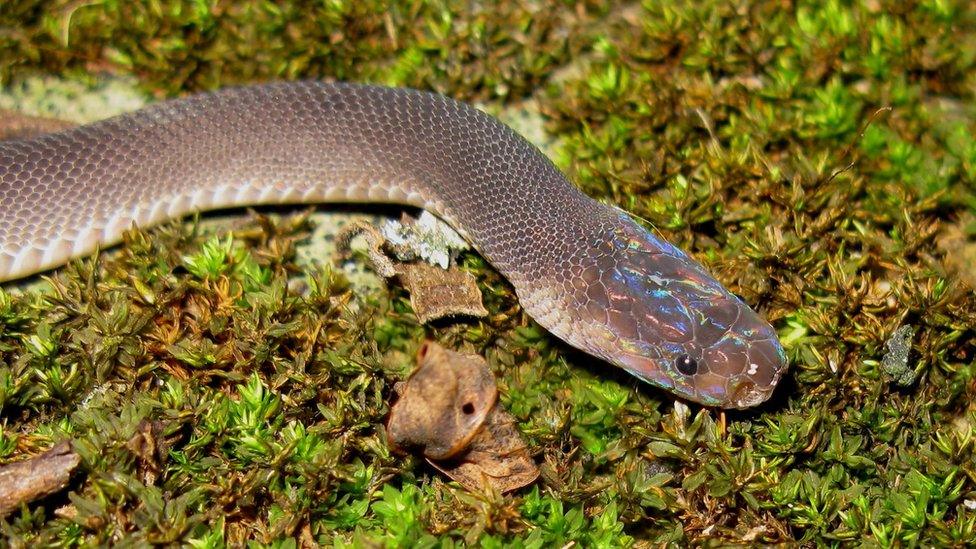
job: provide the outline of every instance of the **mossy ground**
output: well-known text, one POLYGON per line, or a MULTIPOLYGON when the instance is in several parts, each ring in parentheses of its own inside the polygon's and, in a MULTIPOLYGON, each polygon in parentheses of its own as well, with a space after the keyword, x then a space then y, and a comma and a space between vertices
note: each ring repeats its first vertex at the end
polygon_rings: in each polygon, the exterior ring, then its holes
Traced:
POLYGON ((485 320, 418 326, 401 291, 357 296, 327 268, 295 268, 294 244, 310 230, 302 217, 280 216, 216 238, 179 223, 131 236, 121 249, 56 271, 47 291, 0 293, 0 462, 17 461, 70 437, 85 460, 69 494, 51 497, 7 518, 0 528, 13 546, 169 542, 195 546, 329 544, 533 546, 804 541, 819 545, 962 545, 976 541, 976 297, 972 259, 976 225, 976 11, 964 0, 751 2, 646 0, 612 7, 597 1, 530 0, 479 7, 426 0, 386 3, 336 0, 317 3, 13 0, 0 4, 0 78, 5 83, 38 70, 88 82, 104 71, 132 76, 158 97, 269 78, 323 77, 423 87, 500 108, 533 98, 558 142, 556 160, 587 193, 630 210, 703 260, 726 284, 775 323, 792 364, 773 400, 748 413, 689 408, 556 342, 523 315, 508 285, 476 255, 465 255, 464 266, 478 275, 492 316, 485 320), (518 419, 544 470, 536 487, 511 495, 465 493, 416 460, 390 456, 381 429, 392 384, 410 371, 412 354, 425 336, 486 355, 499 376, 503 402, 518 419), (885 342, 902 324, 914 327, 907 386, 881 368, 885 342), (151 453, 129 441, 147 431, 160 449, 151 453))

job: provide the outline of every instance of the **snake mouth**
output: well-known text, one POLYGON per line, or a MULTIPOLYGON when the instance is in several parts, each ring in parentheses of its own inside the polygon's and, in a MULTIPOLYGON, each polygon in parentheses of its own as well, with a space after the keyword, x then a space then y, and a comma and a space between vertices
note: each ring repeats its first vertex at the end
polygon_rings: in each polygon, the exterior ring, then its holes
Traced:
POLYGON ((757 386, 754 382, 748 379, 741 379, 730 393, 729 404, 730 407, 740 409, 751 408, 765 401, 771 396, 773 387, 761 388, 757 386))

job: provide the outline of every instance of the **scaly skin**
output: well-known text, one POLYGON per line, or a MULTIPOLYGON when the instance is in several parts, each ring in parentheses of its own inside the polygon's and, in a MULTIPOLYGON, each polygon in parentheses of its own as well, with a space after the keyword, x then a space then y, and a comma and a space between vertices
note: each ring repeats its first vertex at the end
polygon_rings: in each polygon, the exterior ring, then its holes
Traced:
POLYGON ((0 142, 0 281, 27 276, 120 240, 123 231, 135 224, 144 227, 191 212, 244 205, 320 202, 378 202, 406 204, 428 209, 450 223, 512 283, 525 310, 554 335, 653 384, 702 404, 743 408, 766 400, 786 367, 785 355, 771 326, 716 281, 691 257, 637 225, 630 217, 591 199, 576 189, 540 151, 492 117, 443 96, 411 90, 359 85, 293 82, 232 89, 162 103, 131 114, 27 140, 0 142))

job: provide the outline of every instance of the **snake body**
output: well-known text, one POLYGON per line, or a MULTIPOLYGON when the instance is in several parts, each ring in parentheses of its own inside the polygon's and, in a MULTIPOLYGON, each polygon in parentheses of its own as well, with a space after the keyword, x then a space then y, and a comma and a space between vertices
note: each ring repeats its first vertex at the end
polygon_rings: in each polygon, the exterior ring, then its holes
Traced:
POLYGON ((539 150, 491 116, 441 95, 399 88, 314 82, 288 82, 229 89, 156 104, 140 111, 34 138, 0 143, 0 282, 44 270, 117 241, 133 224, 144 227, 195 211, 246 205, 318 202, 377 202, 405 204, 428 209, 452 225, 512 284, 526 312, 556 336, 651 383, 698 402, 727 407, 748 407, 767 399, 785 367, 785 356, 772 327, 719 283, 688 255, 646 230, 622 212, 591 199, 575 188, 539 150))

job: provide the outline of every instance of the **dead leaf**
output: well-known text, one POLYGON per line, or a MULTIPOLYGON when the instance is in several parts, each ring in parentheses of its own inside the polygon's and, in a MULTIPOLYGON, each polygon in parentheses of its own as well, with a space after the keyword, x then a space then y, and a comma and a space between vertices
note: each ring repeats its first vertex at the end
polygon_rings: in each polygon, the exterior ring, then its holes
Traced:
POLYGON ((474 276, 453 266, 446 270, 423 262, 402 262, 392 258, 385 253, 386 240, 379 230, 364 221, 347 225, 337 236, 336 243, 341 258, 348 258, 351 240, 360 235, 367 243, 367 256, 372 267, 378 274, 386 278, 397 277, 410 294, 411 305, 419 321, 425 323, 441 318, 460 315, 478 317, 485 317, 489 313, 483 306, 481 293, 474 276))
POLYGON ((514 423, 514 418, 504 410, 495 406, 482 427, 465 452, 450 460, 442 461, 428 460, 433 466, 470 490, 481 489, 486 484, 501 492, 506 492, 518 489, 532 483, 539 475, 539 470, 514 423))
POLYGON ((475 435, 497 400, 497 390, 491 371, 482 365, 483 360, 476 355, 464 355, 450 351, 432 342, 425 342, 417 352, 418 366, 405 383, 399 399, 392 408, 387 427, 390 440, 399 448, 414 449, 433 459, 446 459, 462 451, 475 435))
POLYGON ((482 303, 482 295, 474 277, 469 273, 453 267, 446 270, 424 263, 404 263, 395 265, 396 273, 406 289, 410 292, 411 305, 419 321, 424 324, 439 318, 461 315, 477 317, 485 317, 488 313, 482 303))
POLYGON ((465 355, 448 350, 432 342, 426 342, 418 352, 418 366, 401 388, 399 398, 392 408, 387 427, 388 438, 396 451, 413 450, 424 455, 433 466, 470 490, 479 490, 488 485, 502 492, 518 489, 534 481, 539 472, 511 416, 498 407, 496 384, 486 361, 478 355, 465 355))

